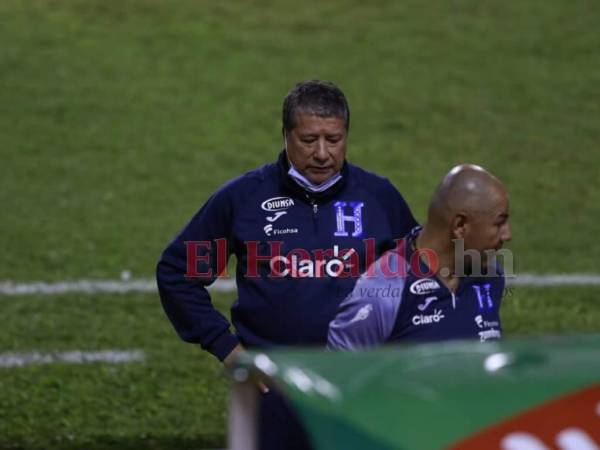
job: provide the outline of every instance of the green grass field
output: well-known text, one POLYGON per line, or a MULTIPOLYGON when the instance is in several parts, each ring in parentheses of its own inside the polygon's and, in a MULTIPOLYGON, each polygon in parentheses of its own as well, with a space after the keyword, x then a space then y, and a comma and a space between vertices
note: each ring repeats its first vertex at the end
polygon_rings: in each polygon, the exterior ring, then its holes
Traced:
MULTIPOLYGON (((3 0, 0 4, 0 206, 0 281, 115 279, 125 269, 138 278, 150 278, 161 249, 221 183, 274 158, 280 148, 280 110, 283 97, 294 82, 308 78, 332 79, 344 89, 353 108, 349 160, 391 178, 422 221, 430 192, 449 167, 460 162, 480 163, 504 179, 512 195, 515 266, 518 273, 599 273, 600 247, 597 242, 600 199, 600 90, 600 4, 589 1, 527 1, 504 3, 469 0, 453 2, 329 2, 307 5, 289 1, 271 3, 135 0, 3 0)), ((0 352, 59 351, 74 349, 139 348, 147 353, 147 361, 125 365, 44 365, 0 370, 0 449, 142 448, 159 449, 224 447, 227 385, 217 361, 177 339, 161 309, 157 295, 73 295, 0 297, 1 318, 0 352)), ((600 331, 600 300, 592 287, 519 288, 505 298, 504 321, 508 335, 600 331)), ((218 294, 215 300, 224 311, 233 300, 233 294, 218 294)))

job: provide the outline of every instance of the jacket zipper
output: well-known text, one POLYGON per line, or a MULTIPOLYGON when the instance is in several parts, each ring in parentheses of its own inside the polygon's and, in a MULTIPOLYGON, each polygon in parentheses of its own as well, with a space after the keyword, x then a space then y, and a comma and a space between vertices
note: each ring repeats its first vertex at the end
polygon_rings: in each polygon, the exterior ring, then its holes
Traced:
POLYGON ((312 204, 313 212, 313 218, 314 230, 316 233, 317 229, 317 221, 318 205, 315 200, 311 198, 310 201, 311 206, 312 204))

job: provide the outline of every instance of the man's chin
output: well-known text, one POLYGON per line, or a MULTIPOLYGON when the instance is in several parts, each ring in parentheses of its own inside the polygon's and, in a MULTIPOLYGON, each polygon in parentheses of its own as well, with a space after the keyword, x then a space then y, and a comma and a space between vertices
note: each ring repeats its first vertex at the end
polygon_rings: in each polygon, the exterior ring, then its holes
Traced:
POLYGON ((316 185, 319 185, 325 182, 330 179, 333 175, 334 174, 330 171, 326 172, 317 172, 309 171, 307 175, 308 180, 312 183, 316 185))

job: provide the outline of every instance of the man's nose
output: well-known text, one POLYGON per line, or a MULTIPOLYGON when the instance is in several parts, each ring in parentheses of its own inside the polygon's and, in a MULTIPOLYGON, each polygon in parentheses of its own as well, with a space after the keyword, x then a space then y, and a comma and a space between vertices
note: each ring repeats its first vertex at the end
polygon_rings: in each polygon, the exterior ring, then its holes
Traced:
POLYGON ((313 156, 315 160, 323 162, 327 160, 328 158, 327 144, 325 139, 324 138, 320 138, 317 143, 317 148, 313 156))

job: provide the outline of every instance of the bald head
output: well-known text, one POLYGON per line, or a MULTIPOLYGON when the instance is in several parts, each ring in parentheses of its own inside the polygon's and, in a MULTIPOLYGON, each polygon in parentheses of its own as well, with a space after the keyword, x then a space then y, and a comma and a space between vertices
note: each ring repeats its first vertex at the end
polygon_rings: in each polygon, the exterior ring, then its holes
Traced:
POLYGON ((435 191, 430 203, 428 213, 428 222, 437 227, 448 227, 457 215, 474 216, 488 213, 492 213, 508 201, 508 195, 503 185, 494 175, 477 165, 464 164, 455 167, 446 175, 435 191))
POLYGON ((454 167, 444 178, 435 191, 429 206, 428 218, 419 237, 418 246, 433 249, 451 274, 470 273, 496 273, 496 252, 502 248, 504 242, 511 240, 512 234, 509 222, 509 196, 503 184, 494 176, 480 166, 465 164, 454 167))

